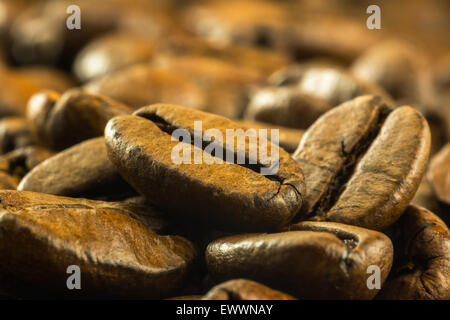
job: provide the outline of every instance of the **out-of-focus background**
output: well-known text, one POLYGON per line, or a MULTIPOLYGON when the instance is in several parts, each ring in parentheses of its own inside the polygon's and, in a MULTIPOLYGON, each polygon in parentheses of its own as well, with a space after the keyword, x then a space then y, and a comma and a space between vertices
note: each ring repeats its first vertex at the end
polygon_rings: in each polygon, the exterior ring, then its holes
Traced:
MULTIPOLYGON (((136 108, 156 102, 170 102, 216 113, 232 118, 266 122, 292 128, 305 129, 320 115, 336 105, 357 95, 368 93, 380 94, 394 104, 407 104, 415 106, 427 116, 433 130, 433 153, 449 140, 450 132, 450 2, 445 0, 366 1, 362 0, 300 0, 296 1, 218 0, 203 1, 175 0, 2 0, 0 4, 0 84, 0 124, 10 117, 25 118, 27 102, 31 95, 45 88, 62 92, 71 87, 80 86, 89 91, 106 95, 136 108), (369 30, 366 25, 368 5, 380 6, 381 30, 369 30), (72 4, 80 7, 80 29, 68 30, 67 21, 72 15, 66 10, 72 4)), ((11 147, 5 146, 1 152, 10 151, 11 147)))

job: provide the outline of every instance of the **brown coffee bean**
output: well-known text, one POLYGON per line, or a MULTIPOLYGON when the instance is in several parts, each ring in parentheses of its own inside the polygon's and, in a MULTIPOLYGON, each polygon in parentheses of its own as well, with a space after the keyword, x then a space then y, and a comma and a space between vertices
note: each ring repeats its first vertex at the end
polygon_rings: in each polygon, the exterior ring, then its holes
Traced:
POLYGON ((31 131, 29 122, 25 118, 17 117, 8 117, 0 119, 0 155, 4 154, 19 148, 35 144, 35 140, 31 131))
POLYGON ((121 14, 125 14, 126 5, 117 1, 100 1, 77 0, 76 4, 81 8, 82 14, 80 29, 71 30, 65 25, 68 17, 67 9, 72 3, 65 1, 38 1, 27 7, 15 20, 10 31, 12 37, 13 55, 16 60, 23 64, 69 64, 75 54, 94 36, 115 28, 121 14))
POLYGON ((445 223, 430 211, 422 207, 410 205, 403 215, 394 226, 399 234, 394 240, 396 260, 391 274, 378 297, 382 299, 439 299, 446 300, 450 299, 450 232, 445 223))
POLYGON ((431 185, 438 199, 446 204, 450 205, 450 143, 447 143, 431 160, 428 172, 427 173, 427 178, 431 185))
POLYGON ((51 91, 44 91, 34 95, 28 103, 27 117, 32 124, 40 143, 45 145, 53 149, 60 150, 71 146, 87 139, 103 135, 104 128, 108 120, 117 115, 131 113, 133 109, 121 103, 107 97, 86 92, 79 89, 71 89, 60 96, 58 93, 51 91))
POLYGON ((270 288, 254 281, 243 279, 238 279, 234 280, 231 280, 217 285, 207 292, 203 298, 203 300, 296 300, 295 298, 287 294, 270 288))
POLYGON ((74 72, 80 80, 84 82, 107 74, 137 63, 149 62, 154 54, 155 49, 153 44, 146 38, 131 34, 119 33, 112 33, 101 37, 97 37, 78 53, 73 66, 74 72))
POLYGON ((240 67, 250 68, 266 76, 285 66, 290 62, 289 57, 281 52, 274 51, 262 48, 245 46, 245 45, 230 44, 224 47, 213 47, 213 50, 210 54, 215 57, 222 59, 240 67))
POLYGON ((43 89, 50 90, 54 90, 58 92, 63 92, 75 86, 73 79, 66 73, 58 69, 45 66, 36 66, 32 67, 21 68, 15 69, 15 73, 20 76, 24 76, 29 80, 35 83, 36 87, 38 88, 37 91, 43 89))
POLYGON ((101 196, 128 195, 135 193, 130 186, 124 181, 108 158, 104 138, 100 137, 98 138, 90 139, 69 148, 59 153, 53 157, 41 163, 25 176, 20 183, 18 190, 39 192, 56 195, 67 196, 94 198, 101 196))
POLYGON ((428 70, 426 57, 420 54, 419 50, 410 44, 392 40, 380 43, 366 50, 354 63, 351 68, 352 72, 357 76, 373 83, 377 84, 383 88, 400 104, 409 104, 420 105, 430 99, 432 84, 431 74, 428 70))
POLYGON ((211 41, 218 44, 226 44, 230 42, 276 48, 283 47, 286 38, 285 31, 288 25, 289 13, 282 5, 267 1, 250 1, 235 0, 223 2, 214 2, 192 7, 184 14, 187 27, 195 33, 206 38, 211 41))
POLYGON ((16 149, 0 157, 0 170, 7 173, 20 179, 31 170, 40 163, 54 155, 54 152, 41 147, 31 146, 16 149))
POLYGON ((2 16, 0 20, 0 40, 3 45, 10 45, 11 37, 10 33, 10 29, 13 23, 19 14, 26 8, 27 4, 27 0, 18 0, 14 1, 4 1, 0 3, 0 11, 2 12, 2 16))
POLYGON ((305 129, 309 126, 321 115, 332 108, 325 100, 310 94, 304 93, 296 87, 277 87, 273 88, 269 87, 258 90, 253 95, 250 102, 245 111, 244 118, 250 120, 261 121, 293 128, 301 128, 305 129))
MULTIPOLYGON (((366 49, 380 40, 380 34, 371 30, 367 29, 365 23, 361 23, 361 17, 359 14, 367 8, 362 6, 357 9, 358 15, 355 20, 347 15, 345 17, 340 14, 326 13, 329 9, 324 7, 322 12, 318 15, 317 8, 304 8, 306 2, 292 2, 294 7, 290 9, 293 15, 294 21, 285 32, 287 38, 286 42, 287 50, 298 60, 314 57, 322 57, 335 59, 344 64, 350 63, 366 49), (300 8, 296 7, 297 4, 300 8)), ((339 3, 339 8, 343 9, 343 4, 339 3)))
POLYGON ((224 116, 230 118, 239 118, 248 102, 248 92, 251 87, 266 83, 263 74, 246 66, 238 66, 220 59, 216 58, 201 56, 189 56, 187 57, 160 57, 156 62, 158 66, 188 77, 194 82, 198 84, 205 93, 208 99, 206 111, 224 116))
POLYGON ((268 139, 271 140, 271 129, 278 129, 279 140, 278 142, 280 147, 281 147, 289 153, 293 153, 298 146, 299 142, 303 136, 305 131, 304 130, 288 128, 271 124, 261 122, 253 121, 237 120, 233 120, 238 124, 245 130, 250 129, 258 130, 261 129, 266 129, 268 134, 268 139))
POLYGON ((0 91, 0 117, 11 116, 24 116, 28 99, 35 93, 44 89, 61 89, 65 90, 73 85, 70 79, 64 73, 48 67, 26 67, 28 68, 14 69, 8 69, 0 70, 0 82, 2 83, 2 87, 0 91))
POLYGON ((330 106, 335 106, 361 95, 368 94, 378 95, 384 98, 388 103, 393 104, 393 103, 389 96, 382 88, 358 78, 341 68, 328 66, 314 66, 307 69, 297 84, 298 89, 303 92, 325 100, 330 106))
POLYGON ((1 257, 0 268, 30 282, 58 291, 66 291, 65 279, 67 279, 66 269, 71 265, 78 265, 82 274, 82 286, 84 294, 107 296, 158 298, 165 297, 174 292, 182 283, 193 263, 196 253, 194 246, 186 239, 176 236, 161 236, 134 219, 124 214, 132 208, 121 204, 60 197, 24 191, 0 191, 0 199, 2 210, 0 217, 0 251, 1 257))
POLYGON ((101 78, 88 82, 84 87, 87 91, 107 96, 131 106, 137 108, 157 102, 164 101, 168 103, 183 104, 193 108, 201 109, 206 107, 206 98, 201 88, 187 77, 172 71, 146 64, 140 64, 123 69, 101 78))
POLYGON ((338 63, 333 60, 327 59, 315 58, 317 59, 310 59, 304 62, 296 64, 292 64, 284 67, 277 70, 271 74, 268 80, 269 84, 276 87, 289 86, 297 84, 303 77, 308 70, 315 67, 322 68, 326 67, 338 69, 343 67, 338 63))
MULTIPOLYGON (((235 130, 240 129, 238 125, 225 118, 180 106, 163 104, 158 104, 140 109, 132 116, 119 116, 110 121, 105 130, 105 137, 109 157, 126 181, 155 204, 171 212, 201 220, 225 229, 258 230, 276 229, 289 223, 301 206, 304 187, 300 166, 283 150, 279 148, 278 172, 270 176, 261 175, 259 170, 267 167, 258 156, 249 152, 250 148, 256 148, 258 142, 272 152, 277 147, 262 137, 237 146, 233 142, 225 141, 226 129, 235 130), (202 156, 202 164, 174 163, 172 159, 172 152, 177 145, 186 146, 191 150, 192 144, 173 141, 172 132, 178 128, 184 129, 193 137, 201 133, 194 131, 194 123, 198 120, 202 121, 202 136, 224 150, 222 160, 193 145, 194 153, 202 156), (234 159, 238 153, 255 162, 255 168, 223 161, 227 151, 232 153, 234 159), (221 133, 221 137, 206 130, 214 128, 221 133), (177 196, 173 197, 173 190, 177 190, 177 196)), ((192 152, 187 157, 192 161, 192 152)))
POLYGON ((53 155, 52 151, 43 148, 32 146, 23 147, 10 152, 4 155, 0 156, 0 189, 7 190, 15 190, 17 187, 22 177, 38 164, 53 155))
POLYGON ((370 290, 367 285, 368 276, 366 272, 369 265, 377 265, 381 270, 380 280, 382 284, 386 278, 392 265, 393 249, 390 239, 379 232, 341 224, 326 222, 302 222, 289 228, 293 231, 271 234, 246 234, 232 236, 216 240, 209 244, 206 250, 206 260, 208 268, 215 279, 223 280, 243 277, 264 283, 273 287, 291 294, 300 299, 369 299, 374 297, 378 290, 370 290))
POLYGON ((300 163, 305 174, 307 189, 300 217, 304 218, 339 222, 378 230, 382 230, 396 221, 414 196, 424 173, 428 159, 430 146, 430 134, 426 120, 418 111, 410 107, 403 107, 393 110, 379 97, 368 95, 351 100, 331 110, 316 121, 307 131, 293 157, 300 163))
POLYGON ((6 71, 2 70, 0 73, 0 82, 2 83, 2 87, 0 91, 0 117, 13 116, 23 116, 25 113, 26 105, 28 100, 32 94, 39 90, 33 82, 26 77, 17 74, 11 71, 6 71))

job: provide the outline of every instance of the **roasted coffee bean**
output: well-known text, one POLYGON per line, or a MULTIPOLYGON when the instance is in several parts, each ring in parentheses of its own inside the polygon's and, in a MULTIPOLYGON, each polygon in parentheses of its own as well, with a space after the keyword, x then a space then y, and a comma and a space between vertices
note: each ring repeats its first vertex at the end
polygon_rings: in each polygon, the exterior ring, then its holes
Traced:
POLYGON ((0 11, 2 12, 2 16, 0 18, 0 40, 2 45, 6 46, 10 45, 10 30, 11 26, 19 14, 26 8, 27 4, 27 0, 17 0, 15 1, 4 1, 0 2, 0 11))
POLYGON ((78 265, 82 273, 82 289, 89 295, 156 298, 166 297, 182 284, 197 254, 194 247, 187 239, 176 236, 161 236, 139 222, 127 216, 125 211, 134 211, 128 206, 112 203, 52 196, 38 193, 19 191, 0 191, 1 212, 0 217, 0 268, 30 282, 62 292, 67 290, 65 282, 60 280, 67 278, 66 269, 71 265, 78 265))
POLYGON ((2 84, 0 91, 0 117, 11 116, 24 116, 28 99, 35 93, 44 89, 65 90, 73 85, 69 78, 63 73, 54 69, 41 67, 30 68, 8 69, 0 70, 0 81, 2 84))
POLYGON ((387 100, 390 104, 393 104, 389 96, 382 88, 358 78, 341 68, 327 66, 315 67, 308 68, 297 84, 298 89, 303 92, 323 99, 331 106, 336 106, 355 97, 365 94, 372 94, 381 96, 387 100))
POLYGON ((355 76, 341 67, 328 61, 313 61, 300 65, 293 65, 282 69, 276 72, 269 78, 269 82, 278 86, 295 86, 297 90, 321 100, 333 107, 348 100, 364 94, 372 94, 382 96, 389 104, 394 104, 389 95, 380 87, 355 76))
POLYGON ((31 146, 16 149, 0 157, 0 171, 7 173, 19 179, 26 175, 32 169, 43 161, 49 158, 54 155, 53 151, 41 147, 31 146))
POLYGON ((410 107, 402 107, 392 110, 380 97, 367 95, 351 100, 331 110, 316 121, 306 132, 293 156, 301 165, 305 175, 307 190, 304 198, 305 202, 299 218, 339 222, 378 230, 382 230, 396 221, 412 199, 419 185, 425 170, 428 159, 430 146, 430 134, 426 120, 418 111, 410 107))
POLYGON ((187 27, 192 31, 204 37, 217 44, 225 44, 231 42, 254 45, 273 48, 279 48, 284 46, 284 41, 286 38, 285 31, 288 26, 289 12, 282 6, 269 1, 233 0, 224 2, 213 2, 193 7, 184 14, 187 27))
MULTIPOLYGON (((367 29, 365 24, 361 22, 360 18, 356 19, 352 19, 335 14, 311 14, 311 10, 306 10, 302 7, 306 2, 294 2, 293 5, 298 4, 301 8, 291 8, 296 23, 290 25, 286 33, 286 45, 287 49, 297 60, 314 57, 324 57, 338 60, 344 64, 350 63, 367 48, 379 41, 380 37, 377 33, 367 29)), ((365 10, 362 7, 358 10, 365 10)), ((342 3, 338 5, 342 7, 342 3)))
POLYGON ((322 59, 319 58, 315 59, 310 59, 301 63, 296 64, 292 64, 279 69, 274 72, 269 76, 268 81, 269 85, 277 87, 296 85, 303 77, 308 70, 315 67, 322 68, 326 67, 338 69, 343 67, 338 63, 329 59, 322 59))
POLYGON ((277 87, 273 88, 269 87, 256 91, 252 97, 250 102, 245 111, 244 118, 250 120, 262 121, 277 125, 281 125, 293 128, 301 128, 305 129, 309 126, 321 115, 332 108, 325 100, 310 94, 303 92, 295 87, 277 87))
POLYGON ((60 96, 57 92, 51 91, 44 91, 34 95, 28 103, 27 117, 32 124, 35 132, 40 143, 45 145, 53 149, 60 150, 71 146, 87 139, 103 135, 104 128, 108 120, 117 115, 131 113, 133 109, 123 104, 105 96, 93 94, 77 89, 71 89, 60 96))
POLYGON ((397 234, 393 241, 396 249, 393 271, 378 296, 381 299, 439 299, 446 300, 450 299, 450 232, 445 223, 430 211, 422 207, 410 205, 403 215, 394 226, 397 234))
POLYGON ((34 83, 27 78, 10 71, 6 71, 0 70, 0 82, 2 83, 2 87, 0 91, 0 117, 13 116, 24 116, 27 102, 31 95, 40 89, 36 87, 34 83))
POLYGON ((100 0, 95 2, 84 0, 66 1, 38 1, 27 7, 15 20, 11 28, 13 52, 12 53, 15 60, 24 64, 34 64, 69 65, 76 52, 93 37, 116 27, 120 15, 125 13, 126 6, 118 1, 106 1, 100 0), (67 8, 71 5, 76 5, 82 8, 82 30, 71 30, 66 26, 67 14, 67 8))
POLYGON ((131 116, 121 116, 111 119, 105 130, 105 138, 109 156, 111 160, 126 181, 155 204, 171 212, 198 219, 223 229, 259 230, 276 229, 289 223, 302 205, 302 195, 305 189, 301 168, 284 150, 279 148, 278 173, 266 176, 259 173, 264 169, 271 170, 254 154, 249 153, 250 148, 257 148, 256 142, 273 152, 277 147, 262 137, 245 141, 244 145, 235 145, 234 141, 225 141, 226 129, 234 130, 241 129, 238 125, 223 117, 176 105, 158 104, 140 109, 131 116), (256 164, 252 167, 226 162, 190 143, 173 141, 172 133, 176 128, 184 129, 195 139, 203 137, 203 141, 212 141, 223 150, 223 158, 228 153, 245 155, 247 162, 254 160, 256 164), (202 156, 202 164, 174 163, 172 156, 173 149, 179 144, 195 151, 187 155, 189 160, 194 153, 202 156), (202 121, 201 133, 193 127, 196 120, 202 121), (214 134, 206 130, 215 128, 214 134), (172 193, 177 190, 176 196, 172 193), (223 136, 218 136, 217 131, 223 136))
POLYGON ((230 44, 224 47, 220 46, 218 51, 215 46, 210 54, 210 55, 227 61, 235 65, 252 69, 257 71, 267 76, 279 69, 285 66, 290 62, 289 57, 281 52, 272 51, 267 49, 255 47, 249 47, 244 45, 230 44))
POLYGON ((37 87, 36 91, 44 89, 49 90, 54 90, 59 92, 63 92, 75 86, 75 84, 71 77, 66 73, 58 69, 48 67, 36 66, 34 67, 27 67, 15 69, 14 71, 18 76, 22 76, 35 83, 36 87, 37 87))
POLYGON ((278 140, 279 146, 285 150, 290 153, 294 152, 298 146, 299 142, 303 136, 305 131, 304 130, 288 128, 271 124, 261 122, 253 121, 249 121, 235 120, 236 123, 242 126, 242 128, 246 130, 249 129, 259 130, 260 129, 266 129, 268 134, 268 139, 271 140, 271 129, 275 129, 278 130, 278 140))
POLYGON ((237 66, 223 60, 215 58, 199 56, 190 56, 188 57, 162 57, 157 60, 157 65, 161 67, 186 76, 198 84, 205 93, 208 99, 206 111, 234 119, 240 117, 248 102, 248 91, 255 86, 265 84, 265 78, 263 74, 245 66, 237 66))
POLYGON ((393 249, 392 244, 388 237, 376 231, 330 222, 302 222, 289 227, 293 231, 271 234, 250 234, 236 235, 216 240, 209 244, 206 250, 206 260, 208 268, 214 278, 220 280, 239 278, 248 278, 265 284, 293 295, 300 299, 372 299, 378 291, 369 289, 367 285, 367 269, 371 264, 379 267, 381 272, 380 279, 382 284, 386 278, 392 265, 393 249))
POLYGON ((63 151, 41 163, 25 176, 20 183, 17 190, 32 191, 64 196, 95 198, 100 196, 129 195, 134 193, 130 186, 124 181, 108 158, 106 150, 105 141, 103 137, 99 137, 85 141, 63 151))
POLYGON ((447 143, 431 160, 428 172, 427 173, 427 178, 431 185, 438 199, 446 204, 450 205, 450 143, 447 143))
POLYGON ((203 297, 203 300, 295 300, 295 298, 287 294, 270 288, 254 281, 243 279, 238 279, 236 280, 231 280, 215 286, 203 297))
POLYGON ((4 154, 19 148, 35 144, 35 140, 33 136, 32 132, 30 128, 30 124, 25 118, 17 117, 8 117, 0 119, 0 154, 4 154))
POLYGON ((395 41, 386 41, 371 47, 356 60, 351 68, 353 74, 372 83, 377 84, 383 88, 400 104, 407 104, 420 105, 430 99, 432 87, 432 82, 431 75, 427 66, 427 59, 417 49, 407 43, 395 41))
POLYGON ((147 39, 131 34, 113 33, 95 39, 79 52, 74 62, 74 72, 80 80, 84 82, 107 74, 137 63, 149 62, 155 51, 154 45, 147 39))
POLYGON ((163 101, 168 103, 183 104, 193 108, 201 109, 206 107, 206 98, 204 93, 199 86, 191 81, 189 77, 181 75, 176 72, 146 64, 139 64, 118 71, 104 77, 89 82, 83 87, 90 92, 105 95, 119 101, 136 108, 163 101))

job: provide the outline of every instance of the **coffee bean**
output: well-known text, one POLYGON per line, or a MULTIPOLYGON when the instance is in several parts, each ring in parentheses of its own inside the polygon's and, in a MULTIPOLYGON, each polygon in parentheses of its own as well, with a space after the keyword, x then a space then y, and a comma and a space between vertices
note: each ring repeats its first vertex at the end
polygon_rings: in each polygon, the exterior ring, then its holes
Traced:
POLYGON ((191 81, 188 77, 169 70, 147 64, 138 64, 118 71, 104 77, 90 81, 83 87, 88 91, 93 93, 105 95, 135 108, 163 101, 168 103, 183 104, 193 108, 202 109, 206 107, 206 98, 204 93, 199 86, 191 81))
POLYGON ((386 99, 388 103, 393 104, 389 96, 382 88, 358 78, 341 68, 326 66, 315 66, 307 69, 297 85, 302 92, 324 99, 330 106, 336 106, 346 101, 361 95, 368 94, 379 95, 386 99))
POLYGON ((0 70, 0 81, 2 84, 2 90, 0 90, 0 117, 13 116, 19 116, 21 117, 25 115, 27 102, 32 95, 44 89, 53 89, 51 88, 67 90, 72 84, 71 82, 64 73, 48 68, 24 68, 22 69, 8 69, 0 70))
POLYGON ((37 88, 36 92, 43 89, 49 90, 53 90, 59 92, 63 92, 75 86, 73 79, 65 72, 59 69, 53 68, 46 66, 30 66, 30 67, 14 69, 15 73, 20 76, 24 77, 35 84, 37 88))
POLYGON ((34 95, 28 103, 27 117, 32 124, 40 143, 54 149, 59 150, 69 147, 84 140, 102 135, 106 124, 109 119, 117 115, 131 113, 133 109, 119 102, 104 96, 88 93, 78 89, 71 89, 60 96, 58 93, 51 91, 45 91, 34 95))
POLYGON ((18 190, 32 191, 64 196, 85 197, 90 198, 102 196, 123 195, 133 194, 134 192, 122 178, 108 158, 106 150, 105 141, 103 137, 99 137, 85 141, 63 151, 41 163, 25 176, 18 186, 18 190))
MULTIPOLYGON (((248 153, 251 148, 256 148, 255 141, 245 142, 244 146, 235 146, 234 142, 225 141, 226 129, 239 129, 238 125, 225 118, 180 106, 161 104, 140 109, 131 116, 121 116, 111 119, 105 130, 105 137, 109 157, 126 181, 155 204, 169 211, 198 219, 224 229, 228 228, 246 230, 276 229, 285 225, 291 220, 302 205, 302 196, 305 187, 300 167, 284 150, 279 149, 279 169, 275 175, 266 177, 257 170, 265 168, 260 159, 252 159, 257 161, 256 169, 226 162, 216 163, 217 158, 195 146, 193 151, 203 156, 203 164, 175 164, 172 159, 172 150, 179 143, 172 140, 172 132, 178 128, 184 128, 193 137, 201 132, 194 132, 194 121, 202 120, 202 134, 208 135, 210 141, 214 139, 205 131, 212 127, 222 133, 222 137, 214 135, 215 143, 221 146, 225 156, 226 150, 230 150, 235 156, 239 151, 245 154, 245 158, 256 157, 248 153)), ((259 136, 258 142, 272 151, 277 147, 259 136)))
MULTIPOLYGON (((378 6, 338 0, 316 1, 234 0, 223 1, 69 0, 60 1, 0 0, 0 299, 54 299, 131 298, 184 300, 361 299, 450 299, 450 265, 448 260, 450 209, 447 175, 450 150, 450 69, 447 6, 440 0, 378 6), (79 278, 82 290, 69 284, 79 278)), ((184 303, 182 313, 209 313, 184 303)))
POLYGON ((306 95, 312 96, 331 106, 335 106, 346 101, 361 95, 370 94, 382 96, 389 104, 394 105, 393 101, 387 92, 383 89, 354 75, 335 63, 327 60, 315 60, 302 64, 289 66, 276 72, 270 77, 269 82, 278 87, 296 87, 296 91, 306 95))
POLYGON ((0 154, 4 154, 19 148, 35 144, 35 140, 31 131, 29 122, 25 118, 19 117, 5 117, 0 120, 0 154))
POLYGON ((179 57, 171 58, 170 56, 157 58, 157 65, 161 67, 186 76, 199 85, 207 98, 207 107, 203 110, 230 118, 239 118, 248 102, 248 92, 250 88, 260 85, 265 84, 265 77, 260 73, 246 66, 237 66, 217 58, 197 56, 179 57))
POLYGON ((242 279, 228 281, 215 286, 203 296, 203 300, 295 300, 295 298, 287 294, 270 288, 254 281, 242 279))
POLYGON ((23 279, 54 290, 63 292, 67 290, 63 279, 67 279, 66 268, 71 265, 78 265, 81 271, 82 290, 91 295, 109 296, 159 298, 167 296, 182 284, 194 260, 196 253, 194 246, 186 239, 176 236, 161 236, 139 222, 127 216, 127 211, 133 211, 133 207, 112 203, 60 197, 24 191, 0 191, 0 200, 2 208, 0 216, 0 253, 2 257, 0 264, 1 268, 23 279))
POLYGON ((103 76, 108 73, 113 72, 128 66, 138 63, 148 62, 154 54, 155 48, 149 40, 132 34, 118 33, 113 33, 95 39, 79 52, 74 62, 74 72, 81 81, 87 81, 97 77, 103 76))
POLYGON ((68 3, 64 2, 51 2, 47 3, 37 2, 33 3, 17 17, 10 31, 12 37, 13 55, 16 61, 25 64, 33 64, 66 65, 70 63, 75 53, 81 49, 92 37, 112 29, 116 26, 119 19, 120 14, 125 14, 126 5, 117 1, 111 2, 102 1, 94 2, 83 0, 78 0, 76 4, 82 9, 82 21, 81 30, 70 30, 66 27, 67 11, 68 3))
POLYGON ((384 286, 378 298, 383 299, 400 299, 404 300, 417 299, 439 299, 446 300, 450 299, 450 232, 445 223, 430 211, 422 207, 411 205, 395 225, 398 235, 394 241, 396 260, 391 274, 384 286))
POLYGON ((324 100, 313 95, 304 93, 295 87, 288 87, 270 88, 270 87, 259 90, 253 95, 251 100, 245 111, 244 118, 250 120, 254 120, 272 123, 272 124, 281 125, 293 128, 306 128, 310 125, 322 114, 331 109, 331 106, 324 100))
POLYGON ((12 176, 16 179, 20 179, 24 176, 32 169, 40 163, 54 155, 54 152, 44 148, 40 147, 32 146, 27 147, 19 148, 4 155, 0 157, 0 171, 4 173, 12 176))
POLYGON ((286 37, 285 30, 288 26, 289 15, 287 10, 278 4, 266 1, 237 1, 233 1, 208 3, 192 7, 184 14, 187 27, 194 32, 209 39, 214 42, 220 44, 233 42, 264 47, 276 48, 283 47, 286 37), (266 14, 270 11, 270 15, 266 14))
POLYGON ((356 76, 376 84, 382 87, 400 104, 415 104, 419 105, 430 99, 432 84, 431 74, 427 68, 427 61, 426 57, 419 53, 421 51, 407 43, 396 41, 386 41, 371 47, 360 56, 354 63, 351 69, 356 76))
MULTIPOLYGON (((355 19, 340 14, 326 13, 333 4, 328 3, 318 11, 324 11, 320 14, 311 14, 311 9, 306 2, 293 2, 291 10, 294 21, 286 31, 287 35, 287 50, 298 60, 302 60, 313 57, 326 58, 336 60, 345 65, 349 64, 366 49, 380 41, 380 33, 367 29, 360 13, 367 9, 361 5, 357 10, 357 18, 355 19)), ((344 3, 336 3, 335 6, 341 10, 347 10, 344 3)), ((317 7, 312 11, 317 11, 317 7)))
POLYGON ((341 68, 341 65, 330 59, 324 59, 318 58, 316 59, 310 59, 304 62, 296 64, 292 64, 279 69, 274 72, 269 76, 268 81, 269 85, 277 87, 290 86, 297 84, 303 77, 308 70, 315 67, 322 68, 326 67, 338 69, 341 68))
POLYGON ((347 102, 326 113, 308 129, 293 157, 301 164, 308 188, 304 198, 305 202, 299 218, 338 222, 365 227, 371 229, 382 230, 396 221, 407 206, 417 190, 425 170, 430 148, 430 135, 427 122, 418 111, 410 107, 401 107, 393 110, 378 96, 362 96, 347 102))
POLYGON ((438 199, 446 204, 450 205, 450 143, 447 143, 431 160, 429 169, 427 173, 427 178, 431 185, 438 199))
POLYGON ((302 222, 289 227, 293 231, 271 234, 242 234, 219 239, 209 244, 206 250, 206 260, 208 268, 215 279, 222 280, 237 278, 247 278, 260 282, 291 294, 300 299, 369 299, 374 297, 378 290, 370 290, 367 286, 368 275, 366 271, 371 264, 379 267, 381 272, 380 279, 382 285, 391 267, 393 254, 393 248, 389 238, 378 232, 356 227, 341 224, 326 222, 302 222))

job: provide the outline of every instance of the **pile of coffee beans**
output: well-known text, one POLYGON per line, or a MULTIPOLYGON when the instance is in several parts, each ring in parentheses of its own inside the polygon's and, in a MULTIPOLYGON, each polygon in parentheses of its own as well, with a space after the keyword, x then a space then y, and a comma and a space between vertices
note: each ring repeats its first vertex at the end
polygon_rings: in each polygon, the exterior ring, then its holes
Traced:
POLYGON ((381 6, 382 29, 367 28, 367 1, 175 0, 0 0, 0 262, 0 299, 83 298, 220 300, 369 299, 450 299, 450 38, 450 5, 445 1, 399 1, 381 6))

